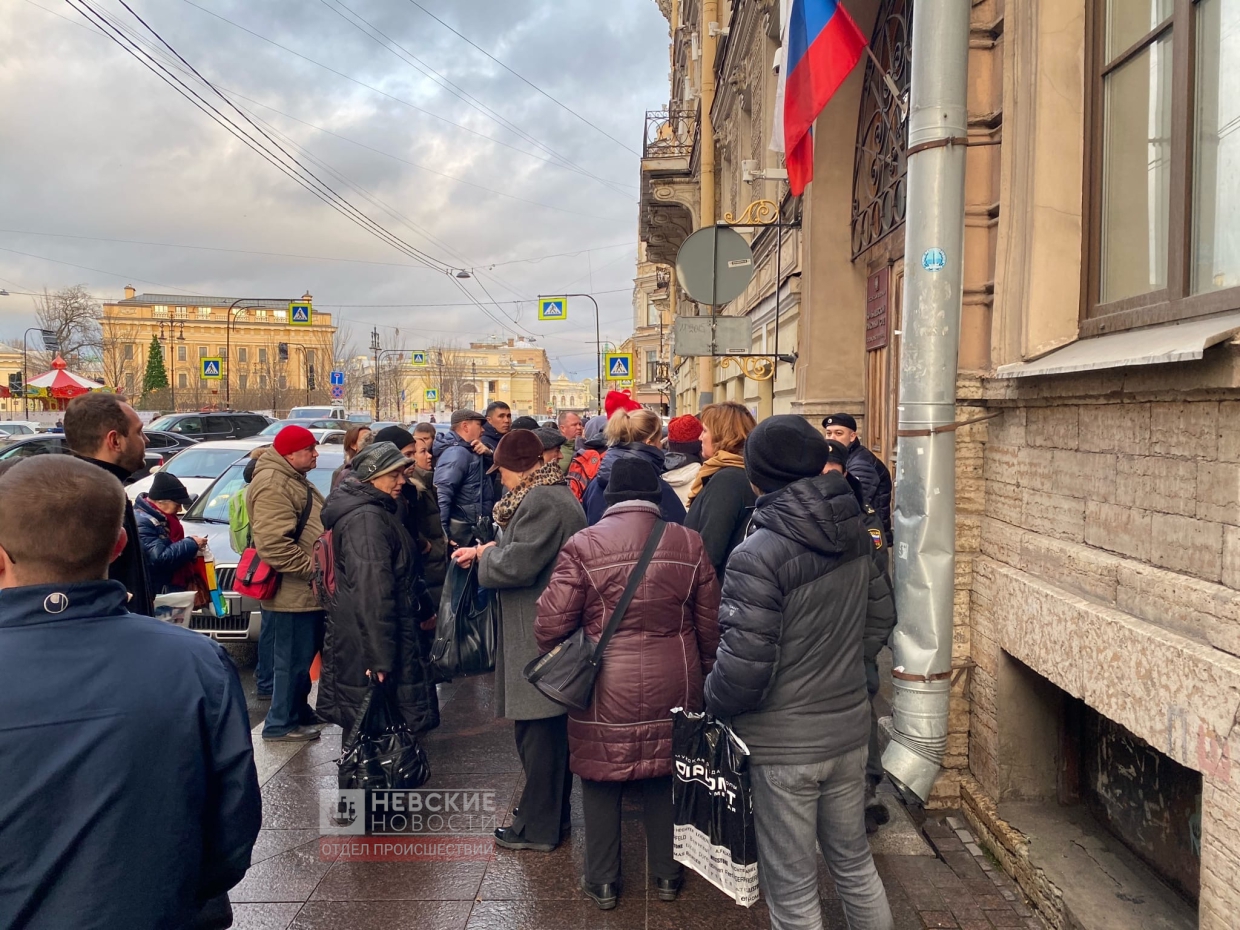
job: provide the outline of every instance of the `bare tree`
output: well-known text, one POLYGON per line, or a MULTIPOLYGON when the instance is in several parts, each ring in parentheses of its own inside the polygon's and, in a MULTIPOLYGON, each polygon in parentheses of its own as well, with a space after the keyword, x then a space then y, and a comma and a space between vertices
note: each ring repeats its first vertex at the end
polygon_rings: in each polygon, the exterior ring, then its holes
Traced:
POLYGON ((147 346, 139 343, 139 329, 137 325, 112 318, 100 322, 100 337, 98 349, 104 383, 131 398, 136 397, 140 392, 147 354, 147 346))
MULTIPOLYGON (((70 366, 80 364, 83 356, 99 357, 102 349, 101 305, 91 297, 84 285, 73 285, 50 293, 46 291, 35 299, 37 324, 42 329, 55 332, 60 346, 60 354, 70 366)), ((39 364, 49 367, 54 353, 42 351, 42 345, 33 356, 39 364)))
POLYGON ((455 343, 440 343, 431 347, 428 361, 434 387, 438 388, 440 401, 446 409, 453 410, 463 407, 472 401, 477 391, 477 385, 472 385, 474 390, 470 391, 469 373, 467 360, 455 343))

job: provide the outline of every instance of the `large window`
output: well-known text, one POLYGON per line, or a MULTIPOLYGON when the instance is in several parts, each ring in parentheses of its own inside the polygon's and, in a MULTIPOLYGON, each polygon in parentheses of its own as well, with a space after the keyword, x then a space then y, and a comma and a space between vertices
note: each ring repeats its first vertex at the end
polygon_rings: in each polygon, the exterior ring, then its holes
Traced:
POLYGON ((1092 53, 1094 78, 1090 117, 1092 141, 1089 171, 1091 248, 1082 336, 1240 308, 1240 0, 1099 0, 1094 4, 1092 53))

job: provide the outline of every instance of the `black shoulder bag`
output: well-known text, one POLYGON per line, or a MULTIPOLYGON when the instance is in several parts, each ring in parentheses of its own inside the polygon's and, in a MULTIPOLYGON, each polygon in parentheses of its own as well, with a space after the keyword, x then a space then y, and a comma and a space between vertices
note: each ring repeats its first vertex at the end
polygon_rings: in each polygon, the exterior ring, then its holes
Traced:
POLYGON ((630 576, 626 586, 597 643, 593 643, 586 635, 584 627, 580 627, 548 653, 530 662, 523 671, 526 680, 548 699, 571 709, 584 710, 589 707, 595 682, 606 646, 618 627, 652 559, 667 524, 659 518, 654 524, 641 555, 630 576))

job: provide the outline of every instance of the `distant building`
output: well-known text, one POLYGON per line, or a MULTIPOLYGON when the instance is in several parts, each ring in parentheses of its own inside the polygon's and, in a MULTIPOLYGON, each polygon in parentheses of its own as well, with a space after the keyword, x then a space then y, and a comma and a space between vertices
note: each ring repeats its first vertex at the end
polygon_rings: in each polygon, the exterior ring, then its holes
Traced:
POLYGON ((151 400, 162 409, 194 410, 206 407, 284 411, 297 404, 330 402, 328 376, 332 366, 336 329, 329 314, 314 310, 310 325, 289 324, 290 303, 312 303, 311 295, 252 300, 229 297, 164 294, 136 294, 134 288, 126 286, 123 300, 104 304, 101 324, 103 337, 102 369, 98 374, 106 384, 131 398, 140 398, 152 337, 160 342, 170 387, 151 400), (222 359, 222 380, 203 379, 202 359, 222 359), (281 358, 280 344, 287 346, 287 357, 281 358), (307 388, 311 373, 315 382, 313 390, 307 388))
POLYGON ((483 411, 491 400, 502 400, 509 404, 515 416, 526 415, 543 418, 552 414, 550 366, 545 350, 528 341, 490 337, 463 348, 452 346, 435 346, 427 349, 425 365, 415 365, 407 359, 401 372, 402 397, 385 397, 381 385, 380 418, 406 419, 464 408, 483 411), (433 399, 427 396, 427 391, 435 391, 433 399))
POLYGON ((590 377, 577 382, 571 380, 563 372, 550 386, 550 404, 556 415, 566 412, 585 413, 598 410, 598 399, 596 393, 596 380, 590 377))

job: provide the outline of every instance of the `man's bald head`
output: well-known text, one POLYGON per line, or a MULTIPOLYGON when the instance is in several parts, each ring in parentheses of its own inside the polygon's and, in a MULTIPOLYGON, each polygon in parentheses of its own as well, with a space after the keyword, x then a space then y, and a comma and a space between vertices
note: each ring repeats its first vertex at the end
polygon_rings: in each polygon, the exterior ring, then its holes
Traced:
POLYGON ((120 551, 126 497, 119 481, 105 470, 67 455, 47 455, 24 459, 0 475, 0 586, 9 587, 106 579, 109 564, 120 551))

